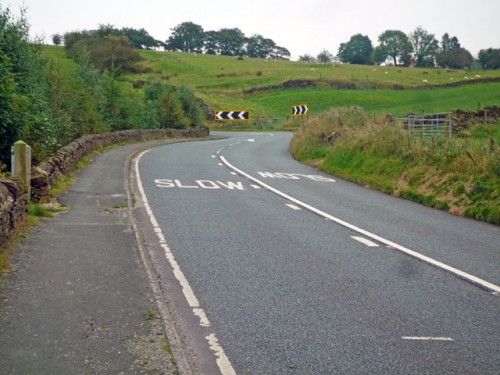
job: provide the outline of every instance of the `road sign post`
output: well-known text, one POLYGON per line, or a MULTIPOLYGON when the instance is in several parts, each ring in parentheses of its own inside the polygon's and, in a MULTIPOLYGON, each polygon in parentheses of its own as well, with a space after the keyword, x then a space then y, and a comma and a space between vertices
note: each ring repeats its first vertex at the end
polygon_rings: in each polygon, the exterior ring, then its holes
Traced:
POLYGON ((296 105, 292 106, 292 116, 302 116, 306 115, 309 111, 309 104, 303 104, 299 105, 296 105))

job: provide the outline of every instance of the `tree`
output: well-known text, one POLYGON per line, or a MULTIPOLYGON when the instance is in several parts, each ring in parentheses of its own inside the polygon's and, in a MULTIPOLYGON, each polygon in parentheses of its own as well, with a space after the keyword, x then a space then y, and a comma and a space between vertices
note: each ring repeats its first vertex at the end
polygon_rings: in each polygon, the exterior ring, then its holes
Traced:
POLYGON ((166 42, 165 47, 168 50, 173 51, 188 52, 192 52, 201 53, 203 48, 204 41, 205 35, 203 28, 199 25, 195 24, 191 22, 185 22, 178 25, 172 29, 172 34, 166 42))
POLYGON ((32 145, 32 155, 35 161, 39 160, 56 148, 58 143, 58 133, 48 100, 47 88, 48 74, 48 68, 46 62, 41 56, 40 41, 31 40, 29 34, 29 24, 25 16, 25 10, 21 9, 20 19, 13 19, 9 9, 4 10, 0 8, 0 79, 1 83, 0 96, 0 163, 4 163, 10 160, 10 147, 15 141, 22 139, 32 145))
POLYGON ((270 39, 265 39, 262 35, 256 34, 246 40, 246 54, 251 57, 260 58, 265 58, 270 57, 273 51, 276 46, 275 42, 270 39))
POLYGON ((127 123, 128 119, 127 108, 123 102, 123 93, 117 81, 120 69, 116 67, 113 63, 111 67, 104 75, 103 90, 103 101, 102 108, 103 118, 109 126, 111 131, 115 131, 129 128, 127 123))
POLYGON ((439 49, 439 44, 434 35, 429 33, 420 26, 413 31, 409 35, 409 39, 412 45, 417 67, 430 67, 434 66, 434 60, 437 53, 439 49))
POLYGON ((93 65, 102 71, 111 69, 113 64, 123 72, 134 72, 135 70, 134 65, 141 60, 141 57, 137 51, 133 49, 131 44, 126 36, 109 35, 98 42, 90 51, 90 55, 93 65))
POLYGON ((160 128, 185 128, 189 126, 189 120, 187 120, 182 109, 182 105, 176 92, 174 87, 167 87, 160 99, 159 106, 159 122, 160 128))
POLYGON ((291 55, 289 50, 284 47, 276 46, 275 46, 272 51, 270 55, 270 58, 277 60, 289 60, 291 55))
POLYGON ((412 45, 406 34, 398 30, 387 30, 378 37, 379 45, 375 54, 378 60, 382 60, 384 61, 388 58, 392 58, 394 65, 398 65, 398 60, 404 63, 404 65, 408 65, 409 61, 408 57, 413 51, 412 45))
POLYGON ((445 68, 458 69, 462 69, 471 67, 473 60, 473 56, 469 51, 464 48, 455 48, 439 53, 436 57, 436 63, 440 66, 445 68))
POLYGON ((500 49, 496 49, 491 48, 484 50, 480 50, 479 55, 479 60, 481 63, 484 69, 493 69, 495 70, 500 68, 500 49))
POLYGON ((220 54, 219 37, 219 33, 216 31, 207 31, 204 36, 204 40, 203 49, 206 54, 217 55, 215 54, 220 54))
POLYGON ((166 87, 160 79, 156 79, 149 83, 144 86, 143 112, 142 119, 143 124, 142 128, 160 128, 159 115, 160 117, 160 98, 164 95, 166 91, 166 87))
POLYGON ((461 48, 460 44, 457 37, 453 36, 455 37, 450 38, 448 33, 446 33, 442 36, 441 47, 441 52, 446 52, 452 50, 461 48))
POLYGON ((198 127, 202 125, 203 121, 203 113, 201 107, 201 102, 194 94, 190 89, 184 86, 182 86, 177 90, 177 94, 182 106, 182 108, 186 117, 189 122, 189 127, 198 127))
POLYGON ((8 160, 10 156, 10 147, 17 139, 18 128, 14 126, 13 122, 14 103, 14 98, 17 88, 11 68, 10 60, 6 54, 0 49, 0 165, 8 160))
POLYGON ((316 58, 313 56, 309 54, 306 54, 299 56, 299 61, 304 62, 316 62, 316 58))
POLYGON ((368 36, 364 36, 360 34, 355 34, 357 35, 353 35, 347 43, 341 43, 338 52, 337 56, 341 62, 353 64, 369 64, 372 62, 372 58, 373 48, 372 43, 368 36))
POLYGON ((155 39, 143 28, 138 30, 131 28, 122 28, 121 30, 116 32, 117 34, 127 36, 132 45, 136 49, 144 49, 148 50, 160 47, 164 47, 165 43, 155 39))
POLYGON ((58 46, 62 44, 62 37, 59 33, 55 33, 57 34, 52 35, 52 41, 54 45, 58 46))
POLYGON ((333 55, 326 49, 322 51, 317 55, 317 61, 321 63, 328 63, 333 61, 333 55))
POLYGON ((229 29, 225 28, 226 29, 221 29, 218 33, 218 41, 220 49, 220 54, 230 56, 240 56, 244 54, 245 35, 240 29, 236 28, 229 29))

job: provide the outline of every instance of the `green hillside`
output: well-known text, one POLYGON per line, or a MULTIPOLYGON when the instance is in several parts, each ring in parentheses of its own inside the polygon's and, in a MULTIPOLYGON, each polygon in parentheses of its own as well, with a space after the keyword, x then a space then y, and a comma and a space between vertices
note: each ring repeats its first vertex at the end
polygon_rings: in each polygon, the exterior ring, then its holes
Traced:
MULTIPOLYGON (((248 58, 241 60, 235 57, 152 51, 140 51, 144 60, 140 63, 143 73, 125 75, 120 79, 130 93, 140 94, 141 89, 133 89, 133 83, 150 82, 156 78, 173 85, 189 87, 214 110, 250 110, 253 117, 285 117, 289 115, 292 105, 306 103, 311 105, 311 113, 318 113, 332 107, 358 105, 370 112, 379 114, 389 112, 396 116, 404 115, 409 112, 444 112, 456 109, 477 109, 478 106, 500 105, 500 71, 490 70, 477 70, 469 71, 432 68, 414 68, 312 63, 268 60, 248 58), (270 89, 271 86, 279 86, 286 82, 310 80, 315 86, 303 88, 270 89), (270 88, 250 93, 255 88, 270 88)), ((45 46, 45 56, 57 59, 62 64, 71 64, 62 47, 45 46)))
POLYGON ((402 115, 411 112, 436 112, 447 111, 458 108, 475 110, 480 102, 482 106, 500 104, 500 75, 500 71, 469 71, 392 67, 308 63, 281 61, 269 61, 249 58, 242 60, 233 57, 187 54, 183 53, 143 51, 142 56, 146 59, 143 63, 152 72, 139 75, 132 75, 125 78, 130 82, 138 79, 149 80, 159 76, 175 85, 185 85, 191 88, 214 109, 251 109, 253 116, 288 116, 292 104, 310 103, 312 112, 323 111, 333 106, 360 105, 369 111, 379 113, 390 112, 396 115, 402 115), (317 86, 310 88, 296 88, 276 90, 267 90, 251 94, 244 93, 252 88, 279 85, 290 80, 314 80, 317 86), (332 81, 339 86, 357 85, 363 89, 339 89, 331 86, 332 81), (476 83, 497 78, 499 81, 492 83, 476 83), (465 84, 455 87, 443 87, 458 82, 465 84), (376 87, 367 89, 362 87, 376 87), (393 88, 407 88, 402 90, 393 88))

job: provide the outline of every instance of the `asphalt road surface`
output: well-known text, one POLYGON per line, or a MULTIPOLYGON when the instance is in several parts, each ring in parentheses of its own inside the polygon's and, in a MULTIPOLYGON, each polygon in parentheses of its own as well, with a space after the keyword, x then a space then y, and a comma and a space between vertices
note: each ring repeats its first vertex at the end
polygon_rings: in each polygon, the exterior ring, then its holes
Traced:
POLYGON ((145 214, 137 217, 144 230, 165 296, 174 315, 181 338, 196 358, 195 371, 210 374, 500 374, 500 228, 447 214, 364 188, 323 173, 294 161, 288 154, 289 133, 219 133, 223 138, 210 141, 182 143, 152 149, 140 155, 134 165, 137 181, 137 199, 145 214))

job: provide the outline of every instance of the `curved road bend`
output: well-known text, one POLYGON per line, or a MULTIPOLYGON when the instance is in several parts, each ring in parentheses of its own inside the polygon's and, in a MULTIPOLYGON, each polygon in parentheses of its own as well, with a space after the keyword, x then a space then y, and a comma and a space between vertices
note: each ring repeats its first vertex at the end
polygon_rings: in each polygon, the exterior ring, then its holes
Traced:
POLYGON ((223 139, 205 142, 184 143, 151 149, 138 157, 134 166, 138 184, 137 194, 143 201, 136 209, 165 296, 175 316, 180 339, 196 357, 196 371, 208 374, 401 374, 440 373, 497 374, 500 367, 500 227, 453 216, 346 182, 296 162, 288 154, 289 133, 230 133, 223 139))

